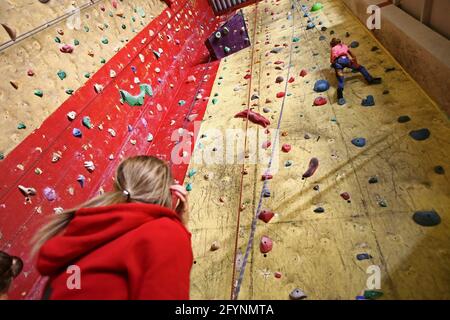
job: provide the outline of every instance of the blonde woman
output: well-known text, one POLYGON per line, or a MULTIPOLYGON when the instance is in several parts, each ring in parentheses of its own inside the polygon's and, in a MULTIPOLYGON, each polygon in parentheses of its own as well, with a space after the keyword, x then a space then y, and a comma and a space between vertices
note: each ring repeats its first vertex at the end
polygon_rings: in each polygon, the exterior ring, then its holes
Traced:
POLYGON ((10 256, 7 252, 0 251, 0 300, 8 300, 8 291, 12 283, 13 279, 17 277, 21 272, 23 268, 23 263, 21 259, 14 256, 10 256))
POLYGON ((123 161, 119 166, 116 173, 114 191, 99 196, 75 208, 53 217, 52 221, 41 229, 36 236, 35 250, 39 251, 37 264, 37 268, 44 277, 48 275, 49 279, 43 299, 101 299, 114 300, 131 299, 162 300, 189 299, 189 281, 193 258, 191 244, 191 235, 186 227, 189 212, 186 190, 181 186, 174 184, 170 170, 166 163, 154 157, 148 156, 137 156, 123 161))

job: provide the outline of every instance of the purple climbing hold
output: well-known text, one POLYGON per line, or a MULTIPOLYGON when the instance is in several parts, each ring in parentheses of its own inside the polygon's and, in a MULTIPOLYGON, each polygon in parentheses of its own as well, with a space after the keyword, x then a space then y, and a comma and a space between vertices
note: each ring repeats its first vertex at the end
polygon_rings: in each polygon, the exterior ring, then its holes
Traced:
POLYGON ((303 180, 304 178, 308 178, 312 176, 314 176, 313 175, 317 169, 319 165, 319 160, 316 158, 312 158, 310 161, 309 166, 307 170, 303 175, 303 180))
POLYGON ((55 190, 49 187, 46 187, 44 190, 44 196, 48 201, 52 201, 56 200, 56 194, 55 190))
POLYGON ((86 180, 84 176, 83 175, 79 175, 77 178, 78 183, 80 184, 81 188, 84 188, 85 180, 86 180))
POLYGON ((373 258, 370 254, 364 253, 360 254, 357 254, 356 258, 358 258, 356 259, 360 261, 365 260, 369 260, 373 258))
POLYGON ((76 128, 74 128, 72 132, 73 136, 78 138, 82 137, 82 133, 80 129, 76 128))

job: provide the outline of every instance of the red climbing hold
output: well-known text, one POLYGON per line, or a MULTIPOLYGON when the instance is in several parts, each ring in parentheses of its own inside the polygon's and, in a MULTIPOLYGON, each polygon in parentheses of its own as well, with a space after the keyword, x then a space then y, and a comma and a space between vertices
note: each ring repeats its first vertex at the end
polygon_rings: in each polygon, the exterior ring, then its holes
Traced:
POLYGON ((345 193, 341 193, 341 195, 340 195, 343 199, 348 201, 350 198, 350 196, 348 192, 343 192, 345 193))
POLYGON ((285 96, 285 92, 280 92, 278 93, 277 93, 276 97, 279 98, 283 98, 285 96))
POLYGON ((306 70, 302 69, 304 70, 301 70, 300 75, 302 77, 304 77, 308 74, 306 70))
POLYGON ((327 103, 327 99, 323 97, 317 97, 314 101, 314 106, 321 106, 326 104, 327 103))
POLYGON ((235 115, 235 118, 246 118, 253 123, 260 125, 265 128, 269 125, 270 125, 270 121, 266 118, 260 114, 250 110, 245 110, 235 115))
POLYGON ((258 218, 266 223, 269 223, 272 218, 273 218, 275 214, 273 212, 265 210, 263 210, 259 213, 258 218))
POLYGON ((277 65, 284 64, 284 62, 282 61, 275 61, 274 64, 277 65))
POLYGON ((316 158, 312 158, 310 161, 308 169, 303 175, 303 178, 308 178, 312 176, 318 168, 319 164, 319 160, 316 158))
POLYGON ((271 141, 265 141, 264 143, 263 141, 262 148, 266 150, 271 146, 271 141))
POLYGON ((116 10, 118 6, 118 4, 116 0, 115 0, 112 1, 112 5, 116 10))
POLYGON ((60 48, 60 51, 63 53, 72 53, 74 49, 75 48, 70 45, 66 44, 60 48))
POLYGON ((268 237, 267 236, 263 236, 261 239, 260 245, 260 249, 261 253, 265 253, 264 254, 269 252, 272 250, 273 244, 272 240, 268 237))
POLYGON ((262 175, 262 181, 270 180, 273 179, 273 175, 269 174, 265 173, 267 174, 262 175))
POLYGON ((288 144, 284 144, 282 147, 282 151, 286 153, 289 153, 290 152, 292 147, 290 147, 292 146, 288 144))
POLYGON ((291 78, 287 81, 290 83, 292 83, 296 80, 295 79, 294 77, 289 77, 291 78))
POLYGON ((27 71, 27 75, 31 77, 35 75, 34 71, 30 69, 27 71))
POLYGON ((275 272, 274 274, 275 278, 280 279, 282 276, 281 272, 275 272))
POLYGON ((244 77, 244 79, 246 79, 247 80, 251 78, 251 75, 250 74, 246 74, 244 77))

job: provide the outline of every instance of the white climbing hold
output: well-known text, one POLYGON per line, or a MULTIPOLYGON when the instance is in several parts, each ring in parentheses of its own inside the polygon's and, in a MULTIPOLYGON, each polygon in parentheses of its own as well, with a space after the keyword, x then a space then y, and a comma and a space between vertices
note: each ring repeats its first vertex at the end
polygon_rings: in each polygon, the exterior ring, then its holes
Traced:
POLYGON ((59 161, 62 157, 62 153, 59 151, 55 152, 54 151, 52 158, 52 163, 55 163, 59 161))
POLYGON ((86 161, 84 162, 84 166, 89 172, 93 172, 95 170, 95 166, 93 162, 91 161, 86 161))
POLYGON ((108 131, 113 138, 114 136, 115 138, 116 134, 115 130, 110 128, 109 130, 108 128, 108 131))
POLYGON ((70 121, 72 121, 76 118, 76 114, 77 115, 75 111, 70 111, 72 112, 67 113, 67 116, 70 121))
POLYGON ((104 89, 104 87, 100 84, 94 84, 94 88, 96 93, 101 93, 104 89))
POLYGON ((21 191, 23 195, 27 197, 36 195, 36 193, 37 193, 35 189, 30 187, 25 187, 21 185, 18 186, 18 187, 20 191, 21 191))
POLYGON ((117 75, 115 71, 111 69, 110 72, 110 76, 111 78, 115 78, 117 75))
POLYGON ((139 54, 139 59, 140 57, 141 62, 145 62, 145 56, 143 54, 139 54))
POLYGON ((53 209, 54 210, 54 214, 61 214, 65 211, 64 210, 62 207, 58 207, 53 209))

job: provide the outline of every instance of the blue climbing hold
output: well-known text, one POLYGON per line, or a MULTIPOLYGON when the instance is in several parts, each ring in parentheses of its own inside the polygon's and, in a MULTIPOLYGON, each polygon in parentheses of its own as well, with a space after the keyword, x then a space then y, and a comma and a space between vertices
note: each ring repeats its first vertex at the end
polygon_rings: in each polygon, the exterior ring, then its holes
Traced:
POLYGON ((338 101, 338 105, 342 105, 341 106, 346 104, 346 102, 345 98, 339 98, 338 101))
POLYGON ((364 99, 362 101, 362 106, 366 106, 366 107, 370 106, 374 106, 375 104, 375 100, 373 96, 371 95, 368 96, 364 99))
POLYGON ((319 80, 315 83, 314 87, 314 91, 319 92, 323 92, 327 91, 330 87, 329 82, 326 80, 319 80))
POLYGON ((82 138, 82 133, 80 129, 76 128, 74 128, 72 132, 74 137, 80 138, 81 136, 82 138))
POLYGON ((412 138, 418 141, 422 141, 427 139, 429 138, 431 134, 429 130, 425 128, 417 130, 414 131, 411 131, 409 134, 412 138))
POLYGON ((439 215, 436 211, 432 210, 433 211, 421 211, 415 212, 413 216, 413 220, 419 225, 428 227, 435 226, 441 223, 441 219, 439 215))
POLYGON ((361 148, 365 146, 366 144, 366 139, 364 138, 356 138, 351 141, 353 145, 357 146, 355 147, 359 147, 361 148))
POLYGON ((373 258, 370 254, 364 253, 360 254, 357 254, 356 258, 358 258, 356 259, 360 261, 364 260, 368 260, 373 258))
POLYGON ((306 30, 309 30, 315 28, 315 24, 311 22, 307 24, 306 30))
POLYGON ((359 47, 359 42, 355 41, 351 42, 350 46, 351 48, 355 48, 359 47))

